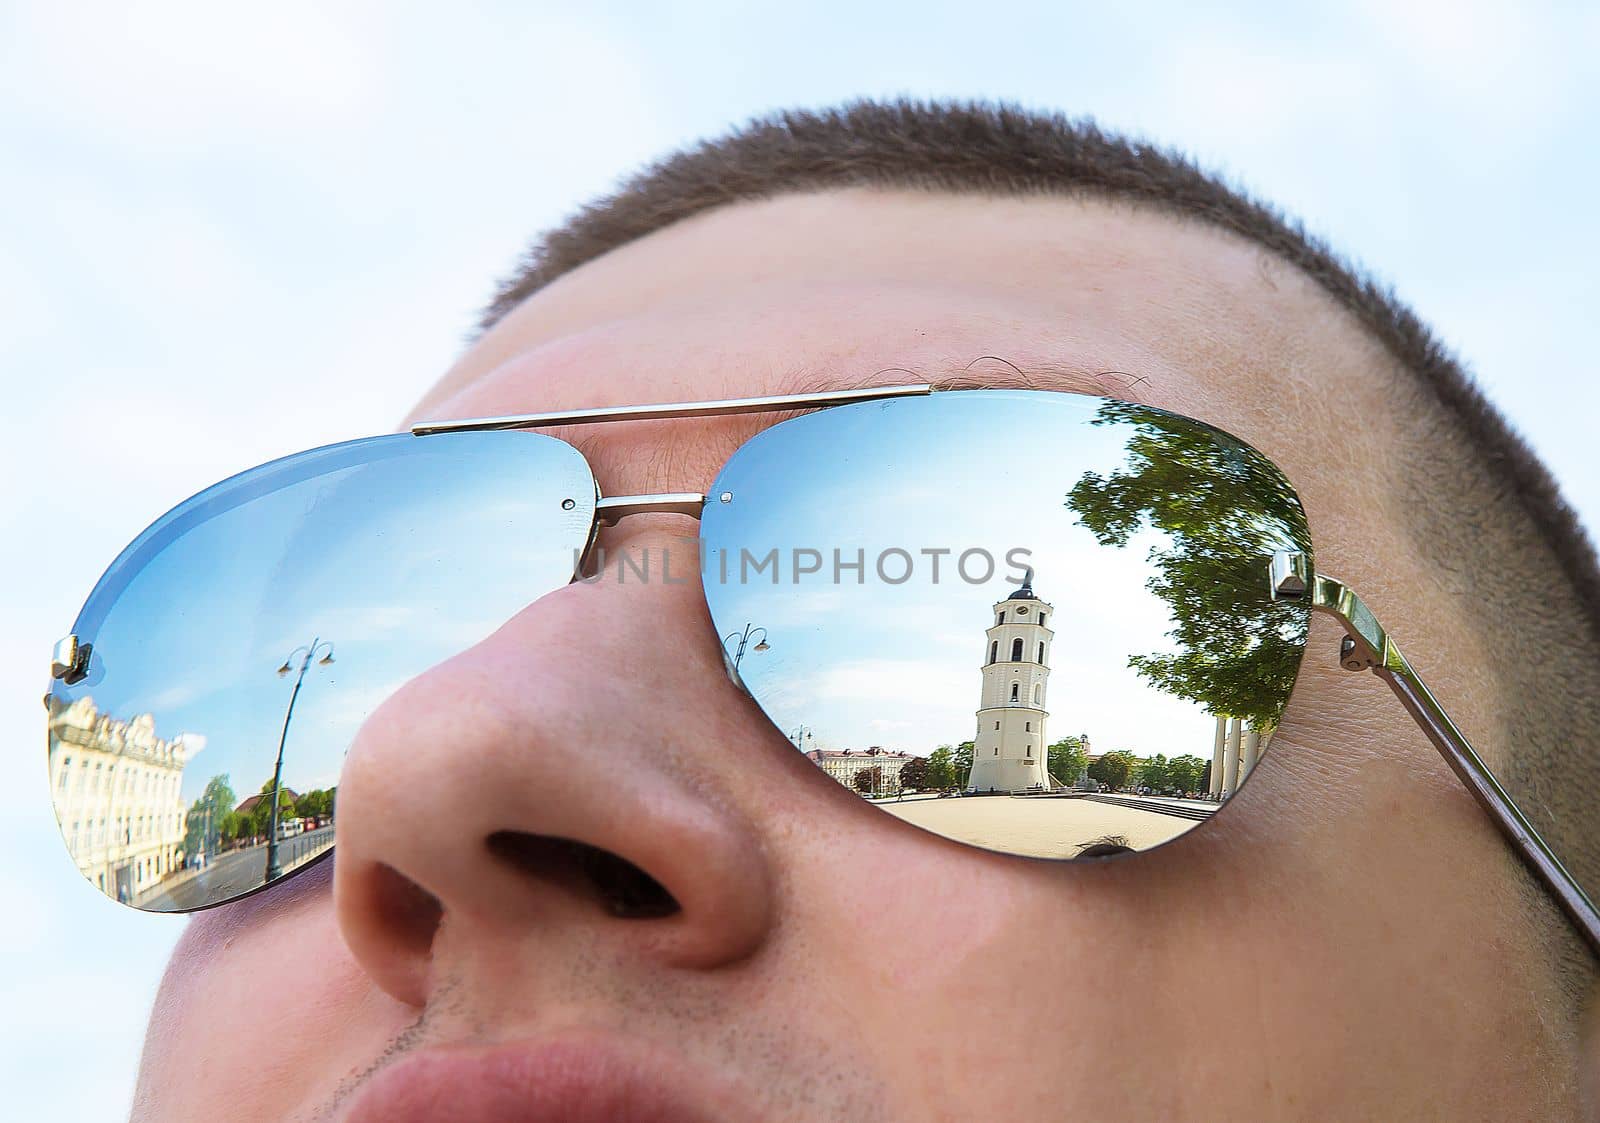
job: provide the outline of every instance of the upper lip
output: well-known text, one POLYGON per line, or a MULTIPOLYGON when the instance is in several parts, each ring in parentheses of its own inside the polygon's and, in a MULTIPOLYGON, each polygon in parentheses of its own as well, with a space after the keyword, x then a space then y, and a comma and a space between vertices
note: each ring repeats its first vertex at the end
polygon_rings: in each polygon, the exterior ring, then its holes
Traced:
POLYGON ((728 1110, 729 1091, 723 1081, 698 1072, 688 1062, 637 1042, 626 1042, 609 1035, 576 1034, 524 1042, 486 1046, 439 1046, 413 1052, 377 1071, 363 1082, 340 1117, 342 1123, 426 1123, 445 1118, 473 1119, 476 1123, 699 1123, 734 1117, 728 1110))

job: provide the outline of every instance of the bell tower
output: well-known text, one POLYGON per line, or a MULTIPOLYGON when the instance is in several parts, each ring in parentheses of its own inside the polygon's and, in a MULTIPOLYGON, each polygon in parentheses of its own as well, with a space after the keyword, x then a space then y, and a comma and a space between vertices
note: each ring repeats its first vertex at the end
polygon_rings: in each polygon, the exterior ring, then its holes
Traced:
POLYGON ((972 770, 965 784, 968 792, 1003 792, 1034 787, 1051 787, 1047 769, 1045 728, 1050 649, 1054 634, 1047 624, 1053 606, 1034 595, 1031 569, 1018 590, 992 607, 991 625, 987 629, 972 770))

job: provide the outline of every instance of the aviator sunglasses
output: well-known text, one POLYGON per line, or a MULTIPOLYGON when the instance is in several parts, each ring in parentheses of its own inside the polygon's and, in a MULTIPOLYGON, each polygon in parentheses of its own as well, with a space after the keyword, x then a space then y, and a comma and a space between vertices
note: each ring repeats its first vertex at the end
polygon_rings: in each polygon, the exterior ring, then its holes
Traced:
POLYGON ((1129 402, 1056 392, 907 386, 449 421, 298 453, 238 474, 179 504, 138 536, 103 574, 53 658, 48 710, 49 785, 62 834, 81 873, 109 897, 148 912, 190 912, 228 903, 289 877, 332 852, 341 760, 363 720, 404 683, 473 645, 540 596, 614 568, 616 581, 700 581, 732 678, 817 769, 817 783, 838 783, 889 815, 958 842, 1032 858, 1075 859, 1153 848, 1221 814, 1271 746, 1306 655, 1311 613, 1330 614, 1344 630, 1339 665, 1378 674, 1589 942, 1600 951, 1600 914, 1354 591, 1317 570, 1303 507, 1285 474, 1251 446, 1203 422, 1129 402), (534 428, 766 412, 791 413, 734 451, 708 492, 604 497, 578 449, 534 428), (697 573, 673 572, 669 555, 606 559, 597 529, 648 511, 698 518, 697 573))

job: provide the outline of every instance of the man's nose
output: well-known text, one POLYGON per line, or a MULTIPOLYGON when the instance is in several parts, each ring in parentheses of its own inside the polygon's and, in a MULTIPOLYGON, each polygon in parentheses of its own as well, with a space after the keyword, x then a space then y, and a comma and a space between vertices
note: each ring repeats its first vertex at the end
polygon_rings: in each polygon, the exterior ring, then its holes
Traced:
POLYGON ((759 832, 727 789, 729 757, 782 737, 727 678, 698 585, 673 587, 605 575, 593 584, 573 584, 538 600, 488 639, 400 688, 364 725, 346 758, 337 799, 336 911, 347 945, 376 983, 396 998, 420 1006, 428 997, 436 932, 448 921, 452 947, 464 939, 521 940, 560 925, 588 925, 587 937, 624 941, 633 953, 670 965, 712 967, 747 957, 765 938, 773 913, 772 880, 759 832))

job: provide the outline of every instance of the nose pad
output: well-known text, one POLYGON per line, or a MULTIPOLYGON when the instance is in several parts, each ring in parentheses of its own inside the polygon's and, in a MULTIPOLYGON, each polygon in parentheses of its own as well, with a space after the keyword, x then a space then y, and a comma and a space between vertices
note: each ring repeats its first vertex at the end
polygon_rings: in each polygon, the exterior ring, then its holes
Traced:
POLYGON ((621 581, 607 571, 592 583, 575 583, 538 600, 485 641, 406 684, 371 716, 349 751, 340 785, 335 900, 346 943, 377 984, 400 1000, 421 1005, 429 993, 436 932, 448 923, 454 949, 477 939, 540 941, 560 928, 581 930, 581 938, 614 940, 641 957, 679 966, 709 968, 748 956, 763 943, 773 914, 772 875, 746 799, 727 783, 727 752, 776 734, 729 680, 696 583, 667 584, 621 581))

